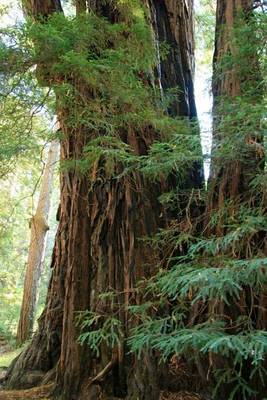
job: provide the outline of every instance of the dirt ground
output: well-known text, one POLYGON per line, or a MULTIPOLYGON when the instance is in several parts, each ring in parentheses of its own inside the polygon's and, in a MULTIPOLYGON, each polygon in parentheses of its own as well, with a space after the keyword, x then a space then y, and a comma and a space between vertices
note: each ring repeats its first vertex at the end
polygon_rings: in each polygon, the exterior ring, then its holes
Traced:
MULTIPOLYGON (((20 391, 0 391, 0 400, 53 400, 49 396, 53 388, 51 384, 43 387, 35 388, 30 390, 20 391)), ((160 400, 202 400, 197 394, 186 392, 173 393, 167 392, 162 392, 160 400)))
POLYGON ((49 396, 53 388, 53 385, 47 385, 45 386, 44 386, 28 390, 14 391, 0 391, 0 400, 41 400, 39 399, 46 400, 51 400, 49 396))
POLYGON ((160 398, 160 400, 202 400, 204 399, 197 394, 184 391, 182 392, 175 393, 167 392, 162 392, 160 398))
MULTIPOLYGON (((51 394, 53 390, 53 384, 51 384, 27 390, 13 391, 7 391, 1 390, 1 384, 0 387, 0 400, 52 400, 51 394)), ((22 349, 12 350, 9 345, 0 338, 0 380, 5 376, 6 370, 8 366, 12 360, 22 349)), ((187 392, 172 393, 170 392, 162 392, 159 400, 202 400, 201 397, 196 394, 187 392)))

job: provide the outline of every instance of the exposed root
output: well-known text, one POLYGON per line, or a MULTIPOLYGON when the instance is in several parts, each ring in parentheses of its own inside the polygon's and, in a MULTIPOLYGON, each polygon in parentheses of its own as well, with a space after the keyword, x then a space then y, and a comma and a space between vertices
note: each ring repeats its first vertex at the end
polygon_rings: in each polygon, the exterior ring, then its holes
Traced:
POLYGON ((49 385, 42 386, 35 388, 27 390, 23 390, 15 391, 12 390, 8 391, 0 391, 0 400, 41 400, 39 399, 46 400, 51 400, 51 394, 53 390, 54 386, 53 384, 49 384, 49 385))
POLYGON ((90 383, 93 383, 98 382, 104 379, 104 378, 111 370, 114 364, 114 361, 110 361, 103 370, 98 373, 91 381, 90 383))
MULTIPOLYGON (((0 400, 52 400, 51 395, 54 387, 53 383, 49 385, 42 386, 27 390, 11 391, 13 390, 7 391, 0 391, 0 400)), ((184 391, 175 393, 169 392, 163 391, 165 392, 161 392, 160 400, 202 400, 204 399, 197 394, 184 391)))
POLYGON ((160 399, 161 400, 203 400, 203 398, 198 395, 199 394, 184 391, 175 393, 171 392, 169 392, 163 391, 165 392, 161 392, 160 399))

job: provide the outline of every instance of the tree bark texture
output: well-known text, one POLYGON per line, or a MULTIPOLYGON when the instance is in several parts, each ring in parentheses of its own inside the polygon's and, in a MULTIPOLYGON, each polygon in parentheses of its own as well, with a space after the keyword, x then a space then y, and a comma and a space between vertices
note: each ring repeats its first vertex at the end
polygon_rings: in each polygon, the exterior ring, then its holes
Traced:
MULTIPOLYGON (((228 1, 224 0, 217 2, 216 20, 215 47, 213 65, 214 63, 214 76, 217 67, 221 61, 227 54, 234 55, 238 50, 233 39, 233 30, 237 17, 242 13, 246 14, 252 10, 253 4, 253 0, 232 0, 228 1)), ((238 96, 241 90, 240 83, 240 76, 237 72, 236 68, 229 70, 219 78, 213 77, 213 94, 215 99, 223 95, 232 96, 238 96)))
MULTIPOLYGON (((156 74, 160 86, 165 93, 168 89, 177 89, 177 94, 169 106, 168 111, 169 115, 174 117, 179 116, 184 116, 193 119, 197 117, 197 113, 194 92, 194 77, 195 63, 194 52, 195 48, 194 33, 194 1, 158 0, 146 0, 150 16, 150 21, 154 33, 159 65, 156 74), (168 51, 166 56, 161 59, 160 52, 160 43, 165 43, 168 47, 168 51)), ((189 187, 202 187, 204 179, 202 163, 196 162, 188 172, 187 182, 189 187)), ((201 146, 199 146, 199 152, 201 155, 201 146)))
POLYGON ((45 167, 44 170, 36 212, 31 221, 31 234, 28 258, 24 282, 23 297, 17 333, 17 341, 20 345, 30 338, 32 332, 37 301, 38 301, 38 289, 41 276, 43 261, 46 245, 47 232, 49 228, 48 224, 48 220, 50 208, 53 183, 53 179, 55 166, 58 159, 59 144, 55 141, 53 141, 50 146, 45 167))
MULTIPOLYGON (((213 144, 210 180, 206 211, 205 232, 208 237, 214 237, 214 233, 219 239, 232 230, 225 221, 227 213, 233 216, 233 221, 237 220, 242 206, 247 210, 262 207, 262 213, 266 213, 266 198, 259 193, 259 197, 250 187, 250 183, 255 176, 262 173, 264 168, 264 156, 263 138, 251 130, 248 137, 242 136, 242 130, 238 130, 239 121, 236 116, 230 114, 229 109, 224 109, 225 104, 236 107, 236 99, 248 99, 244 82, 252 82, 255 88, 253 92, 254 100, 250 99, 252 108, 256 99, 262 95, 257 89, 261 80, 258 55, 253 52, 251 59, 247 59, 248 67, 243 71, 236 61, 229 64, 230 68, 222 67, 221 63, 227 57, 234 57, 238 59, 241 49, 237 47, 239 42, 234 39, 233 32, 238 22, 246 26, 249 22, 254 2, 253 0, 217 0, 215 49, 213 64, 213 94, 214 98, 213 115, 213 144), (243 157, 240 156, 241 148, 233 147, 234 157, 224 160, 217 156, 216 152, 223 144, 226 137, 229 141, 229 134, 225 123, 225 129, 220 129, 220 123, 229 116, 233 120, 231 128, 236 127, 233 134, 240 135, 242 149, 245 149, 243 157), (218 212, 215 226, 211 224, 211 218, 218 212)), ((254 328, 266 330, 267 313, 266 290, 263 284, 261 295, 255 295, 252 288, 243 288, 238 301, 231 299, 231 308, 220 300, 215 308, 210 303, 210 308, 219 316, 226 317, 226 325, 231 321, 236 321, 241 314, 251 319, 254 328)), ((235 260, 266 256, 266 232, 255 232, 235 250, 234 245, 232 252, 225 255, 235 260)), ((259 394, 254 396, 255 400, 262 399, 266 391, 266 387, 259 377, 254 377, 250 382, 259 394)), ((228 361, 219 356, 213 360, 213 368, 229 368, 228 361)), ((233 388, 225 383, 220 394, 222 399, 227 398, 233 388)), ((242 377, 250 380, 248 373, 251 367, 249 361, 242 367, 242 377)), ((238 390, 235 394, 236 400, 243 399, 242 391, 238 390)), ((226 256, 218 251, 218 256, 226 256)))
MULTIPOLYGON (((76 323, 77 312, 86 310, 114 315, 122 322, 125 338, 133 323, 126 308, 128 304, 139 304, 140 299, 134 288, 138 280, 153 277, 160 255, 146 242, 139 239, 152 236, 161 228, 166 227, 168 220, 164 209, 158 200, 160 194, 173 188, 165 182, 154 184, 147 180, 137 171, 115 180, 106 173, 105 161, 101 159, 95 163, 89 177, 74 171, 61 172, 61 197, 60 218, 53 256, 52 266, 53 272, 49 287, 45 309, 39 321, 39 328, 30 345, 12 364, 8 373, 8 387, 26 387, 55 378, 58 396, 65 400, 76 399, 124 398, 130 400, 155 400, 159 399, 160 385, 154 354, 148 352, 143 354, 141 361, 130 355, 124 344, 112 350, 102 347, 99 358, 95 356, 88 347, 79 345, 76 340, 81 332, 76 323), (115 292, 115 301, 101 297, 104 292, 115 292)), ((171 115, 192 117, 196 115, 193 91, 193 1, 175 1, 165 0, 148 3, 158 38, 170 44, 171 52, 167 59, 160 64, 163 90, 180 86, 180 94, 169 110, 171 115)), ((73 131, 67 125, 69 109, 58 107, 58 118, 64 137, 61 144, 61 161, 82 158, 84 147, 92 137, 92 133, 82 127, 73 131)), ((152 128, 148 127, 141 132, 129 128, 121 137, 129 145, 136 155, 146 155, 156 136, 152 128)), ((114 23, 117 17, 116 10, 106 2, 89 1, 89 6, 114 23)), ((198 168, 192 174, 189 170, 190 184, 199 187, 202 182, 202 169, 198 168)), ((90 102, 90 96, 84 84, 77 83, 77 88, 90 102)), ((49 8, 54 10, 57 3, 53 5, 49 8)), ((116 170, 121 172, 118 164, 116 170)))
POLYGON ((149 7, 151 14, 151 21, 155 32, 156 38, 160 43, 167 43, 169 47, 167 57, 161 60, 159 68, 159 76, 163 89, 178 88, 178 93, 177 98, 169 107, 169 114, 175 116, 190 116, 190 118, 196 117, 196 110, 193 85, 194 71, 194 50, 195 46, 194 42, 193 21, 193 2, 169 0, 149 0, 149 7))
MULTIPOLYGON (((260 78, 257 54, 254 55, 252 60, 247 60, 251 65, 251 69, 245 77, 240 71, 240 66, 234 61, 230 68, 221 67, 222 60, 226 57, 235 57, 240 50, 237 46, 234 36, 233 30, 242 13, 244 25, 248 19, 253 7, 254 0, 222 0, 217 1, 216 24, 215 49, 213 64, 213 85, 214 107, 213 112, 214 120, 212 161, 211 166, 209 198, 207 205, 207 216, 208 220, 212 211, 222 209, 226 200, 238 200, 240 194, 245 194, 249 192, 249 184, 251 180, 264 166, 264 153, 261 138, 256 138, 253 131, 250 138, 244 138, 244 144, 247 143, 247 155, 241 161, 238 153, 235 160, 229 161, 217 160, 215 154, 216 150, 223 142, 227 132, 218 132, 218 126, 224 117, 223 113, 228 112, 219 110, 224 101, 224 97, 228 102, 232 97, 234 106, 235 99, 244 95, 242 87, 243 82, 251 80, 255 82, 255 88, 258 84, 260 78)), ((217 233, 222 233, 221 227, 218 225, 217 233)))

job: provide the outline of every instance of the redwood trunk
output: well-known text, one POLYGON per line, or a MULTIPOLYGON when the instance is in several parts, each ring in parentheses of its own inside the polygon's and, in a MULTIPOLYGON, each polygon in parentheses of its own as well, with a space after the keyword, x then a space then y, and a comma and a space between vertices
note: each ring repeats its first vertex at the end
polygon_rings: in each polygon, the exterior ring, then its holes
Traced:
MULTIPOLYGON (((249 23, 254 2, 253 0, 217 0, 215 51, 214 55, 213 86, 214 105, 213 112, 213 143, 211 169, 208 198, 206 211, 205 232, 212 239, 216 234, 219 238, 232 231, 235 220, 238 225, 238 216, 243 207, 247 210, 262 207, 262 213, 266 213, 266 199, 260 194, 255 194, 250 186, 252 179, 263 172, 264 166, 264 154, 263 139, 257 132, 253 132, 257 124, 253 124, 248 135, 243 135, 238 129, 239 119, 233 112, 240 98, 247 100, 247 88, 244 83, 250 82, 255 98, 249 97, 252 107, 262 95, 258 85, 261 80, 258 56, 256 52, 250 55, 245 61, 248 65, 244 73, 237 61, 242 51, 238 46, 238 41, 234 40, 234 30, 238 22, 244 26, 249 23), (236 144, 236 138, 233 136, 233 156, 222 160, 220 152, 224 145, 226 140, 230 140, 227 124, 220 125, 228 116, 230 123, 230 132, 234 125, 236 130, 235 134, 239 134, 240 148, 236 144), (232 58, 234 62, 226 64, 222 68, 222 62, 227 57, 232 58), (216 218, 216 227, 211 221, 215 214, 216 218), (232 224, 229 215, 233 218, 232 224), (231 65, 227 69, 226 65, 231 65), (229 108, 224 108, 226 104, 229 108)), ((233 298, 230 308, 220 301, 215 312, 221 318, 225 318, 226 327, 233 327, 238 317, 244 313, 250 320, 253 328, 266 330, 266 289, 263 285, 262 292, 259 296, 254 293, 251 287, 243 289, 238 302, 233 298)), ((249 237, 246 243, 241 242, 239 247, 236 251, 233 244, 232 250, 225 250, 226 256, 236 259, 252 259, 256 257, 262 257, 266 252, 263 239, 265 232, 257 232, 249 237)), ((261 400, 266 392, 266 387, 259 377, 249 378, 248 372, 251 367, 249 360, 243 364, 241 375, 245 379, 251 379, 250 383, 259 394, 251 397, 261 400)), ((213 362, 213 368, 218 369, 223 367, 230 368, 226 358, 217 357, 213 362)), ((230 383, 224 385, 222 389, 221 398, 228 398, 232 388, 230 383)), ((241 389, 235 392, 235 399, 243 399, 243 393, 241 389)), ((217 256, 225 256, 222 251, 218 251, 217 256)), ((253 44, 253 32, 250 38, 253 44)), ((234 327, 231 332, 235 333, 234 327)))
MULTIPOLYGON (((8 374, 8 386, 13 387, 31 386, 55 378, 58 392, 65 399, 100 399, 102 395, 111 399, 116 397, 128 399, 157 400, 159 396, 160 386, 156 361, 152 353, 143 354, 141 362, 129 355, 126 348, 117 348, 112 351, 102 347, 100 357, 93 355, 88 348, 77 343, 80 331, 75 322, 78 311, 88 310, 116 314, 123 323, 123 330, 126 337, 131 323, 125 306, 131 302, 138 303, 139 299, 134 290, 137 280, 152 277, 160 256, 145 242, 139 239, 143 237, 150 237, 167 224, 165 213, 157 198, 160 194, 173 188, 165 183, 153 184, 136 172, 118 179, 112 179, 103 172, 105 161, 101 160, 95 166, 89 177, 74 171, 61 172, 61 200, 60 221, 55 244, 52 266, 53 272, 49 287, 45 309, 39 321, 39 329, 28 348, 12 365, 8 374), (114 302, 99 297, 103 292, 113 291, 117 295, 114 302), (34 375, 29 371, 37 371, 34 382, 28 378, 34 375)), ((149 2, 155 33, 160 40, 166 40, 172 49, 166 61, 160 63, 163 89, 180 86, 181 92, 168 111, 174 116, 196 116, 193 88, 193 23, 192 18, 193 0, 175 2, 167 0, 149 2)), ((68 128, 68 109, 58 108, 58 119, 65 137, 61 145, 61 160, 78 159, 82 157, 84 147, 93 135, 81 126, 74 132, 68 128)), ((123 133, 123 139, 137 155, 145 155, 155 139, 155 132, 149 127, 141 132, 131 129, 123 133)), ((100 1, 89 1, 94 10, 114 22, 117 17, 113 9, 100 1)), ((188 179, 184 186, 200 186, 202 182, 202 168, 198 166, 188 173, 188 179)), ((87 96, 85 87, 77 83, 77 89, 83 92, 83 98, 87 96)), ((121 167, 117 165, 118 173, 121 167)))
POLYGON ((30 338, 32 332, 36 307, 38 299, 38 289, 41 276, 43 261, 46 245, 47 232, 49 228, 48 221, 51 199, 53 182, 53 178, 55 166, 58 156, 59 146, 57 142, 52 142, 48 153, 46 166, 44 170, 37 208, 35 214, 31 220, 31 234, 29 251, 26 271, 24 283, 23 298, 20 314, 20 318, 17 333, 17 341, 20 345, 30 338))
MULTIPOLYGON (((227 113, 227 110, 222 112, 220 109, 224 102, 224 98, 230 104, 231 98, 234 106, 236 98, 241 97, 245 94, 242 84, 247 80, 255 83, 255 89, 259 82, 259 67, 257 58, 257 54, 253 55, 253 59, 245 61, 251 64, 251 70, 248 69, 245 76, 240 72, 240 68, 236 61, 227 69, 226 67, 222 68, 221 64, 225 57, 235 57, 240 50, 237 46, 234 37, 234 29, 239 18, 243 14, 243 23, 246 23, 253 8, 254 0, 221 0, 217 2, 216 25, 215 50, 213 64, 213 89, 214 103, 213 114, 214 118, 213 131, 213 145, 209 194, 207 209, 208 219, 213 211, 222 209, 226 200, 229 201, 238 202, 240 194, 249 196, 249 184, 251 180, 263 167, 264 150, 260 155, 256 148, 262 148, 260 138, 255 138, 254 132, 251 132, 251 139, 244 137, 244 145, 247 140, 247 155, 240 161, 239 149, 235 147, 236 155, 236 159, 232 161, 218 159, 216 151, 223 143, 228 133, 218 128, 221 120, 226 117, 222 113, 227 113)), ((217 234, 222 234, 221 224, 218 224, 217 234)), ((234 121, 234 115, 232 117, 234 121)))

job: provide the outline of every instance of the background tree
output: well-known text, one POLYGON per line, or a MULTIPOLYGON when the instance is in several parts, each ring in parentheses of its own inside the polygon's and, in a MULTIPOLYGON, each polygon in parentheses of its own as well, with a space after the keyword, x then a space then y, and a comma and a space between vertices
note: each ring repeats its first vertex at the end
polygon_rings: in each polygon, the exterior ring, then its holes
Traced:
MULTIPOLYGON (((42 168, 42 154, 45 142, 50 141, 47 116, 43 113, 42 105, 48 93, 38 87, 33 71, 29 67, 28 51, 22 53, 18 35, 9 35, 8 31, 14 28, 7 27, 8 23, 14 24, 14 19, 10 20, 5 12, 1 10, 0 21, 1 25, 0 38, 1 75, 0 92, 1 103, 0 128, 0 183, 1 191, 0 236, 1 291, 0 331, 5 339, 12 341, 15 335, 22 294, 23 274, 27 259, 28 227, 30 218, 33 212, 33 205, 39 189, 39 180, 42 168)), ((16 10, 16 4, 8 4, 11 9, 16 10)), ((14 18, 18 16, 18 12, 14 12, 14 18)))
MULTIPOLYGON (((240 49, 243 44, 239 38, 235 37, 237 29, 248 24, 253 8, 254 1, 231 2, 218 2, 217 7, 215 50, 214 57, 213 90, 214 102, 214 127, 213 140, 214 154, 210 181, 217 187, 211 188, 211 195, 217 198, 218 204, 210 207, 220 208, 220 202, 224 205, 225 199, 238 199, 239 192, 248 192, 250 180, 264 167, 264 150, 262 146, 262 135, 258 136, 256 131, 249 138, 249 128, 247 132, 240 124, 237 130, 232 122, 228 126, 224 114, 229 111, 225 103, 236 111, 242 105, 242 112, 246 105, 262 98, 261 81, 262 83, 260 65, 257 53, 253 53, 256 48, 252 46, 248 49, 240 49), (221 159, 224 155, 223 150, 228 151, 230 140, 235 148, 230 152, 227 162, 223 167, 221 159), (215 154, 217 148, 222 144, 224 148, 220 150, 218 161, 215 154), (238 106, 238 101, 242 98, 243 104, 238 106), (238 151, 241 151, 241 161, 237 155, 238 151), (241 65, 246 60, 249 66, 241 65), (242 157, 245 151, 248 156, 242 157)), ((259 118, 260 124, 260 110, 254 109, 255 118, 259 118)), ((257 39, 254 34, 253 41, 257 45, 257 39)))
POLYGON ((48 223, 51 201, 53 185, 54 171, 58 157, 58 141, 53 141, 50 146, 47 157, 46 166, 45 164, 39 196, 38 203, 35 214, 31 220, 30 224, 31 230, 31 235, 29 251, 26 271, 24 283, 23 297, 17 333, 17 341, 20 345, 30 338, 32 333, 36 308, 38 297, 38 293, 44 258, 46 244, 47 232, 49 228, 48 223))

